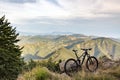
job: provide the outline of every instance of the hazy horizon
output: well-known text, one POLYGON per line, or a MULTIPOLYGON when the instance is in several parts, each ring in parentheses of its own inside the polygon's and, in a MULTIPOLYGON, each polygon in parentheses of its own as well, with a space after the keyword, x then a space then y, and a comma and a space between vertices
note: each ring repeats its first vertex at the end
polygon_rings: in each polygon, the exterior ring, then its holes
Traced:
POLYGON ((6 20, 7 18, 15 28, 16 26, 16 28, 18 32, 33 33, 43 33, 62 32, 68 32, 82 34, 87 35, 91 35, 107 37, 120 38, 120 0, 0 0, 0 16, 1 18, 4 14, 6 16, 6 20))
POLYGON ((86 36, 99 37, 113 38, 120 39, 120 37, 113 37, 105 35, 94 35, 96 34, 93 35, 80 33, 70 32, 61 32, 63 31, 59 32, 51 32, 41 33, 37 33, 27 32, 23 32, 17 31, 19 34, 19 36, 35 36, 42 35, 40 36, 44 35, 42 36, 49 35, 54 35, 52 36, 57 35, 62 35, 60 36, 65 35, 72 35, 77 34, 86 36))

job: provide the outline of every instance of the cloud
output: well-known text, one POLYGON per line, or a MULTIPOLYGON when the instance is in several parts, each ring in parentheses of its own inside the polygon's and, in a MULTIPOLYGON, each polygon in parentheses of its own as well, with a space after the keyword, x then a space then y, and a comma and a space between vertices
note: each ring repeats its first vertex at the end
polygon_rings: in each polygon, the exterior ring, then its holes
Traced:
POLYGON ((106 0, 102 1, 100 6, 99 6, 98 10, 95 11, 99 14, 110 14, 112 16, 111 14, 113 14, 113 16, 116 14, 120 13, 120 7, 119 3, 120 5, 120 0, 106 0))
POLYGON ((16 23, 20 22, 25 19, 31 19, 41 17, 57 18, 59 19, 67 17, 67 16, 70 14, 61 8, 45 0, 39 0, 35 3, 26 3, 22 4, 14 3, 5 2, 7 3, 1 2, 0 3, 0 15, 4 15, 4 13, 7 17, 8 18, 13 22, 17 22, 16 23))
POLYGON ((1 0, 1 2, 5 2, 16 3, 21 3, 19 4, 24 3, 32 3, 37 1, 35 0, 1 0))
POLYGON ((37 19, 42 17, 42 19, 48 17, 46 18, 59 19, 66 20, 78 18, 89 19, 101 18, 105 18, 117 16, 120 12, 120 1, 118 0, 1 0, 0 3, 0 16, 4 15, 5 14, 9 20, 13 22, 13 23, 22 24, 20 23, 24 24, 25 22, 25 20, 33 19, 37 18, 37 19))
POLYGON ((58 2, 57 0, 46 0, 48 1, 60 7, 61 7, 61 6, 58 2))
POLYGON ((118 0, 58 0, 58 1, 68 12, 72 14, 73 17, 80 17, 89 19, 90 18, 97 18, 101 17, 99 18, 103 17, 101 18, 108 17, 112 17, 116 15, 113 13, 119 13, 120 11, 120 1, 118 0), (113 14, 113 15, 111 14, 112 12, 113 14))

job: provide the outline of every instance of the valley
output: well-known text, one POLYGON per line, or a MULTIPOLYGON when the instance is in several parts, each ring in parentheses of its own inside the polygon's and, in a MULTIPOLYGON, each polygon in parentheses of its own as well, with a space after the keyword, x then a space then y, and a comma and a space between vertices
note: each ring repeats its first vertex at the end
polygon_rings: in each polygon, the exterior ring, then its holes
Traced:
POLYGON ((18 44, 22 47, 24 47, 22 51, 22 58, 23 56, 25 60, 35 59, 36 60, 47 59, 51 57, 56 61, 60 59, 65 60, 71 57, 73 58, 75 57, 72 51, 73 49, 77 49, 79 51, 79 55, 81 55, 82 51, 81 48, 92 48, 92 50, 90 52, 91 55, 93 55, 98 58, 102 56, 107 56, 109 59, 116 60, 120 59, 120 43, 117 39, 102 37, 88 36, 81 34, 68 34, 66 35, 42 35, 26 36, 19 36, 20 41, 21 40, 18 44))

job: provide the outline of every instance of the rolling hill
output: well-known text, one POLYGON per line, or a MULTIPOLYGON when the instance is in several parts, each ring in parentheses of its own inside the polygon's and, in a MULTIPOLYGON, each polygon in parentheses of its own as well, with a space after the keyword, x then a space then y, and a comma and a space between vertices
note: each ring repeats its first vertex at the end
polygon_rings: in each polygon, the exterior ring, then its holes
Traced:
POLYGON ((72 54, 72 49, 76 49, 79 50, 80 56, 83 51, 80 50, 80 48, 92 48, 92 51, 91 49, 90 54, 96 56, 98 58, 104 55, 111 59, 116 60, 116 59, 120 59, 120 52, 119 54, 120 50, 120 45, 119 41, 117 41, 111 38, 100 37, 84 36, 86 35, 76 34, 72 34, 68 35, 44 35, 28 36, 21 36, 18 38, 22 40, 18 43, 21 47, 24 46, 23 50, 21 51, 23 51, 22 56, 25 57, 26 60, 29 60, 30 58, 35 59, 48 59, 50 57, 54 58, 56 60, 63 59, 63 60, 67 59, 71 57, 75 57, 73 53, 72 54))
POLYGON ((115 60, 120 58, 119 55, 120 57, 120 43, 113 40, 109 38, 99 37, 101 38, 97 38, 93 39, 80 43, 79 43, 73 46, 76 47, 78 49, 83 48, 87 48, 91 47, 92 49, 91 53, 93 53, 91 54, 99 58, 100 57, 104 55, 111 59, 114 59, 115 60))

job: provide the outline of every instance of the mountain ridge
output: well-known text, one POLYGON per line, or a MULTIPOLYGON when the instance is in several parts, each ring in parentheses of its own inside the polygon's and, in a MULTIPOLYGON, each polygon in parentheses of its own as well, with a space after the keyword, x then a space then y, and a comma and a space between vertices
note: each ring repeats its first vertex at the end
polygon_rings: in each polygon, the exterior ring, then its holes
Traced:
POLYGON ((119 55, 120 57, 120 43, 115 40, 111 38, 101 37, 97 37, 85 36, 84 34, 84 36, 80 34, 73 34, 71 35, 48 35, 42 36, 44 35, 30 36, 26 36, 18 37, 22 40, 18 43, 20 46, 24 46, 23 52, 23 56, 24 58, 26 54, 33 54, 31 55, 35 56, 35 52, 38 51, 39 51, 37 55, 38 57, 39 55, 40 59, 43 59, 43 56, 45 60, 46 59, 55 55, 55 54, 57 55, 59 53, 61 54, 57 57, 56 58, 56 60, 61 58, 62 59, 67 59, 67 57, 66 56, 73 57, 74 56, 72 52, 72 49, 78 49, 81 54, 83 52, 79 49, 82 48, 93 48, 91 52, 92 54, 93 55, 97 57, 98 59, 101 56, 105 55, 106 56, 111 59, 114 59, 115 60, 120 58, 119 55), (64 58, 60 57, 60 55, 66 55, 64 56, 62 57, 64 58), (70 55, 68 53, 72 54, 72 56, 68 56, 70 55), (48 56, 47 57, 47 58, 44 57, 48 56))

